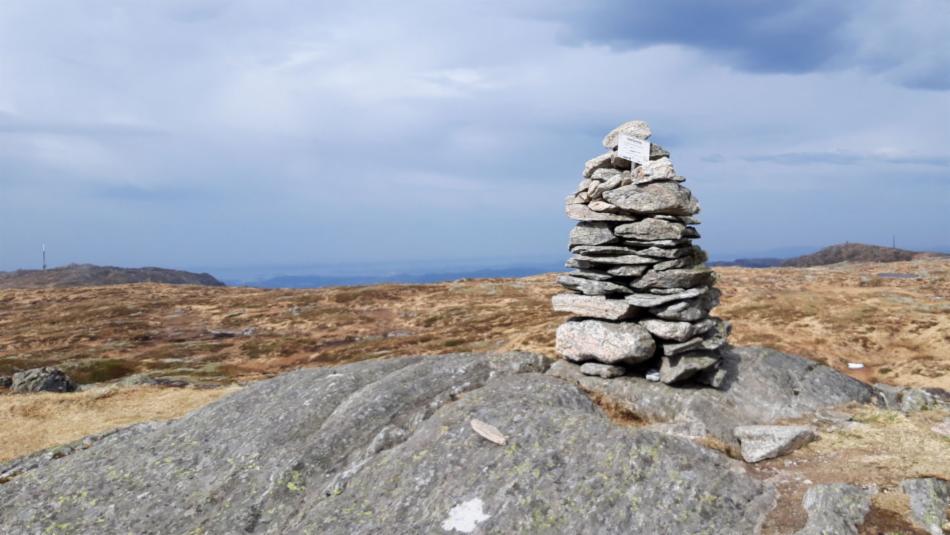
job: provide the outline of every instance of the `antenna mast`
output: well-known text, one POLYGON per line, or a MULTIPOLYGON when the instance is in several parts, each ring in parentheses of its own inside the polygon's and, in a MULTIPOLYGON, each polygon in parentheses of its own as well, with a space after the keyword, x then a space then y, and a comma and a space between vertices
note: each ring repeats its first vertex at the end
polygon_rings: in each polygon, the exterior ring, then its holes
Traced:
POLYGON ((42 246, 42 269, 45 271, 47 269, 46 256, 46 247, 45 242, 42 246))

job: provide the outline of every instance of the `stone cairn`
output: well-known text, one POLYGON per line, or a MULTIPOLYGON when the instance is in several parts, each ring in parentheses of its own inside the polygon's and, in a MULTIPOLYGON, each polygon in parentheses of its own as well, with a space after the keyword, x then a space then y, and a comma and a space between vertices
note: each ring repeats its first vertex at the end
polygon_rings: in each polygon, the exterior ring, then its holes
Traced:
POLYGON ((558 282, 572 292, 553 296, 553 309, 576 315, 557 329, 556 350, 565 359, 580 363, 582 373, 608 378, 631 373, 645 374, 647 379, 669 384, 689 381, 720 387, 726 373, 719 369, 719 349, 725 344, 730 326, 722 320, 708 315, 719 302, 720 292, 714 286, 716 274, 705 265, 706 253, 691 241, 700 236, 696 230, 699 203, 682 184, 685 179, 677 175, 666 150, 651 142, 648 161, 636 164, 619 156, 618 149, 622 136, 644 141, 651 137, 650 127, 642 121, 629 121, 610 132, 602 142, 609 151, 588 161, 575 193, 566 198, 566 215, 579 222, 570 234, 570 258, 565 265, 574 270, 559 277, 558 282))

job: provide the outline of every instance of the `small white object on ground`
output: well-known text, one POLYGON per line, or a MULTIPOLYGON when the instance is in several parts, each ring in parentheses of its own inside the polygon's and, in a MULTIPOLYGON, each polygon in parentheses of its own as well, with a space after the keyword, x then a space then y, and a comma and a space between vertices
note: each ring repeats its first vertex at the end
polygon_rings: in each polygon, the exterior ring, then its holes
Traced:
POLYGON ((507 437, 499 431, 496 427, 477 419, 472 419, 470 425, 475 432, 484 438, 494 443, 501 445, 505 445, 507 442, 507 437))
POLYGON ((660 380, 660 372, 657 370, 650 370, 645 374, 645 379, 652 382, 659 382, 660 380))
POLYGON ((449 511, 449 515, 441 524, 442 529, 449 531, 458 531, 464 533, 470 533, 474 531, 478 523, 482 522, 490 518, 490 515, 485 514, 483 510, 483 503, 481 499, 476 498, 457 505, 449 511))
POLYGON ((860 369, 864 368, 864 364, 862 363, 855 363, 849 362, 846 366, 850 369, 860 369))

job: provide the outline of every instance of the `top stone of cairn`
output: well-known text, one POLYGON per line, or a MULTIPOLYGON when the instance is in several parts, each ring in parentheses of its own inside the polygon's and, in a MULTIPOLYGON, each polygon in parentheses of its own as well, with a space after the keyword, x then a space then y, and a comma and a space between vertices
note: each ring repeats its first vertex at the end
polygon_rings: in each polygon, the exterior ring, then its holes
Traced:
POLYGON ((602 142, 604 147, 611 150, 616 149, 619 145, 619 136, 623 134, 645 140, 651 137, 652 132, 648 124, 643 121, 635 120, 626 122, 615 128, 605 136, 602 142))

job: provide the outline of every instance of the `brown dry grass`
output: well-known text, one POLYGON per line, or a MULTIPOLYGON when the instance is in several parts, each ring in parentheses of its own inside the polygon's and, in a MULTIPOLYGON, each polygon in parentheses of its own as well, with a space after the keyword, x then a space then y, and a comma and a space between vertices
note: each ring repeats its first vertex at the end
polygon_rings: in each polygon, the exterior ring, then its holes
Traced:
POLYGON ((0 443, 0 462, 42 449, 71 442, 86 436, 145 421, 177 418, 237 390, 238 386, 212 389, 165 389, 153 387, 118 388, 113 387, 102 387, 83 392, 63 394, 46 393, 2 397, 0 404, 0 427, 3 431, 3 439, 0 443))

